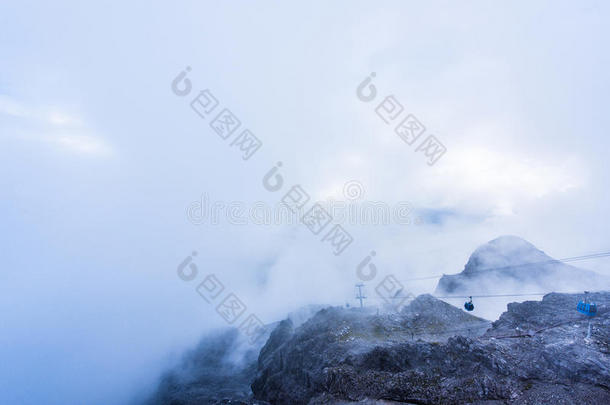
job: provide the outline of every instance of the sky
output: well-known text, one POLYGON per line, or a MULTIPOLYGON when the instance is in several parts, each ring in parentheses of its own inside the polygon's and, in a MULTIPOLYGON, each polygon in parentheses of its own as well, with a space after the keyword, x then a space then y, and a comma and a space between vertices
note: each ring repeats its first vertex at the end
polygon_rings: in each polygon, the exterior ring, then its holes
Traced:
MULTIPOLYGON (((460 272, 474 248, 501 235, 518 235, 557 259, 610 250, 608 154, 610 62, 608 49, 610 6, 602 1, 425 2, 403 1, 252 1, 126 2, 25 1, 0 3, 0 259, 0 403, 41 404, 125 404, 149 393, 162 370, 172 364, 207 331, 227 325, 220 315, 196 293, 195 285, 212 273, 263 322, 273 322, 305 304, 354 304, 355 267, 374 249, 379 276, 365 286, 371 290, 381 278, 392 273, 399 280, 460 272), (194 224, 187 214, 205 195, 212 202, 251 207, 257 204, 276 205, 292 185, 299 185, 316 201, 347 201, 344 189, 348 182, 357 185, 359 200, 411 206, 409 223, 379 225, 342 223, 354 240, 339 257, 303 224, 234 224, 225 219, 194 224), (432 167, 417 146, 405 143, 376 113, 377 106, 390 95, 421 122, 447 149, 432 167), (213 116, 201 118, 189 104, 205 88, 263 143, 261 148, 246 161, 231 140, 224 140, 209 126, 213 116), (194 251, 199 279, 189 282, 176 277, 177 266, 194 251), (284 187, 280 192, 266 190, 262 178, 280 161, 284 187), (186 97, 174 94, 171 82, 187 67, 192 90, 186 97), (372 73, 377 98, 369 103, 357 98, 357 87, 372 73)), ((403 283, 413 293, 433 292, 436 280, 403 283)), ((610 276, 607 259, 596 259, 578 265, 610 276)))

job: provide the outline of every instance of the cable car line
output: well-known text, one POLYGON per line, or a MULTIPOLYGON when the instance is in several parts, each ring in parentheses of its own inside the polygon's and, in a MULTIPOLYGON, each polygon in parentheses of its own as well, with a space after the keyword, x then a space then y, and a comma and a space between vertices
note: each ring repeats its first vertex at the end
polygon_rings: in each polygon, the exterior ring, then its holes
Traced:
MULTIPOLYGON (((446 296, 432 295, 433 297, 441 299, 461 299, 470 297, 475 298, 481 298, 504 297, 532 296, 543 296, 551 293, 566 294, 578 294, 583 292, 581 291, 566 292, 556 291, 548 291, 550 292, 536 293, 529 293, 507 294, 499 294, 477 295, 454 295, 446 296)), ((371 297, 367 299, 378 300, 387 300, 386 298, 380 297, 371 297)), ((409 298, 407 297, 396 297, 396 299, 403 298, 409 298)))
POLYGON ((501 294, 479 295, 462 295, 442 296, 432 295, 436 298, 448 299, 455 298, 480 298, 503 297, 507 297, 530 296, 542 296, 551 293, 575 294, 580 292, 560 292, 550 291, 552 292, 538 293, 530 293, 508 294, 501 294))

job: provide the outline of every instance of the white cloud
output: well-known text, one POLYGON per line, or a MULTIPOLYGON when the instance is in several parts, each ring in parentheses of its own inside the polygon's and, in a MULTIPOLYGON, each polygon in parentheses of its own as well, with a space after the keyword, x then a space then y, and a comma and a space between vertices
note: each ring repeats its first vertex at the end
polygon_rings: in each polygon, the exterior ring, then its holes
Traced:
POLYGON ((50 138, 55 144, 63 150, 70 152, 84 155, 107 156, 112 155, 112 148, 101 138, 88 135, 70 135, 64 134, 50 138))
POLYGON ((29 111, 25 107, 25 106, 16 100, 4 94, 0 94, 0 114, 4 114, 16 117, 25 117, 29 115, 29 111))
POLYGON ((587 182, 587 171, 581 161, 571 157, 559 162, 542 160, 543 158, 535 159, 506 151, 502 152, 482 147, 459 149, 454 148, 447 156, 442 168, 441 187, 460 202, 470 199, 477 199, 475 205, 484 207, 494 215, 511 215, 516 205, 545 197, 553 193, 561 193, 584 187, 587 182))
POLYGON ((57 111, 53 111, 47 115, 47 118, 50 123, 59 126, 78 126, 82 125, 82 121, 78 117, 62 112, 57 111))
POLYGON ((62 111, 60 107, 42 108, 35 106, 29 106, 25 103, 6 95, 0 95, 0 114, 7 114, 21 120, 16 124, 22 139, 47 143, 62 151, 83 155, 101 157, 106 157, 113 154, 113 149, 103 137, 91 133, 91 129, 78 114, 62 111))

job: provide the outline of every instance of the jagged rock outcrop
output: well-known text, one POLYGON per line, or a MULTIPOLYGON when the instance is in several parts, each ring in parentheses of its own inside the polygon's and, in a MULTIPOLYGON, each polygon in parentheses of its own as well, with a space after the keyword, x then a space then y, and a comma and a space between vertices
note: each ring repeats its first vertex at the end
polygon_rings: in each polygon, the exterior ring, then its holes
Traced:
POLYGON ((523 239, 515 236, 502 236, 482 245, 473 252, 461 273, 453 275, 445 275, 440 279, 435 294, 447 294, 474 295, 478 293, 498 293, 502 294, 547 291, 563 291, 570 292, 593 289, 598 289, 602 286, 610 287, 610 279, 591 271, 585 270, 557 261, 523 239))
POLYGON ((330 308, 321 311, 300 327, 295 328, 290 321, 284 321, 274 330, 259 355, 257 376, 252 386, 255 397, 273 404, 332 404, 352 401, 379 400, 424 404, 488 403, 529 404, 595 404, 610 403, 610 292, 592 294, 591 298, 598 302, 598 315, 591 320, 591 338, 586 338, 589 319, 575 310, 578 296, 565 294, 548 294, 542 301, 510 304, 508 310, 482 336, 474 332, 451 332, 452 337, 445 340, 429 332, 421 339, 411 335, 412 327, 421 321, 422 330, 437 323, 448 331, 463 322, 477 324, 483 321, 464 313, 465 318, 449 310, 446 325, 433 319, 441 305, 429 296, 418 298, 400 314, 379 316, 365 311, 330 308))
POLYGON ((481 334, 491 326, 491 322, 472 315, 455 307, 428 294, 424 294, 419 296, 401 311, 402 326, 407 328, 417 339, 427 340, 431 339, 437 341, 457 333, 469 336, 475 336, 481 334))

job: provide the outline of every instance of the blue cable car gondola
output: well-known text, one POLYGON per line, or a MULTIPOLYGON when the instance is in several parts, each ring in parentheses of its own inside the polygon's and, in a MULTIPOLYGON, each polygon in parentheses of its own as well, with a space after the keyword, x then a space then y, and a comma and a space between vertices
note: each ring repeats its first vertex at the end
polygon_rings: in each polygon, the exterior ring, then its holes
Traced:
POLYGON ((585 315, 590 316, 595 316, 597 312, 597 308, 596 304, 592 302, 588 302, 587 296, 588 292, 589 291, 585 291, 585 296, 584 300, 580 300, 577 305, 577 311, 585 315))
POLYGON ((464 307, 467 311, 473 311, 474 309, 474 304, 472 302, 472 296, 470 296, 469 299, 469 301, 465 302, 464 307))

